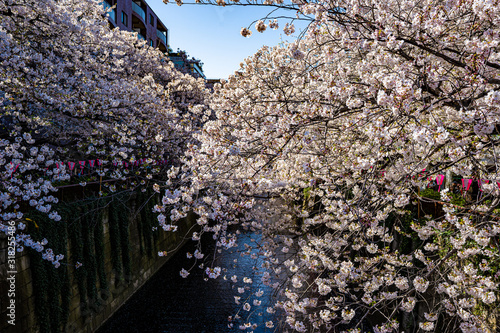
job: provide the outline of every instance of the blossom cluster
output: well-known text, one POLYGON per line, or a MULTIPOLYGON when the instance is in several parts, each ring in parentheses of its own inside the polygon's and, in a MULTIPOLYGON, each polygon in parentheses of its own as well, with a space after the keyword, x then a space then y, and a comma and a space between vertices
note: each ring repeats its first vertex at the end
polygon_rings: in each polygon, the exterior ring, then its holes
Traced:
MULTIPOLYGON (((232 238, 238 228, 262 235, 261 242, 241 252, 251 258, 262 257, 265 273, 260 281, 277 288, 278 300, 275 307, 285 315, 287 328, 298 331, 340 331, 341 327, 355 331, 368 322, 376 332, 416 331, 485 332, 490 322, 480 310, 497 305, 499 277, 491 267, 498 267, 500 256, 497 239, 500 232, 497 208, 499 192, 492 190, 461 208, 445 203, 432 214, 422 212, 429 204, 418 195, 429 183, 421 173, 424 168, 429 176, 442 175, 500 181, 498 168, 500 112, 499 21, 500 5, 477 0, 454 1, 424 0, 358 1, 341 0, 309 2, 294 1, 286 8, 294 8, 300 18, 311 20, 300 41, 273 47, 264 47, 243 62, 240 69, 214 89, 210 102, 214 115, 195 136, 199 143, 188 147, 181 175, 190 182, 182 191, 181 199, 174 204, 185 211, 192 209, 198 216, 201 233, 212 232, 215 239, 232 238), (407 313, 426 313, 413 323, 398 323, 397 319, 407 313)), ((250 312, 254 307, 250 301, 243 301, 244 286, 237 286, 237 303, 250 312)), ((287 36, 296 32, 292 21, 283 26, 287 36)), ((261 19, 254 28, 261 33, 268 26, 261 19)), ((244 28, 241 35, 250 36, 251 30, 244 28)), ((265 1, 280 7, 280 1, 265 1)))
MULTIPOLYGON (((200 118, 204 116, 206 91, 204 82, 178 72, 164 54, 137 39, 135 35, 118 29, 110 30, 103 5, 93 0, 41 0, 11 0, 0 3, 0 103, 2 128, 0 142, 0 232, 6 232, 8 223, 12 221, 19 226, 26 224, 26 213, 31 210, 37 210, 55 221, 65 223, 55 208, 60 197, 57 193, 58 187, 66 183, 85 186, 88 181, 75 176, 74 161, 68 165, 63 161, 100 160, 100 165, 92 176, 94 181, 106 179, 129 179, 133 187, 144 187, 151 183, 160 183, 168 187, 176 175, 163 172, 167 168, 153 161, 169 159, 173 165, 179 163, 177 158, 192 139, 191 133, 199 124, 200 118), (118 163, 132 166, 128 168, 111 167, 118 163)), ((18 249, 28 246, 42 252, 26 230, 17 229, 18 249)), ((100 194, 121 190, 118 184, 103 182, 100 194)), ((47 250, 42 255, 57 266, 61 258, 47 250)))

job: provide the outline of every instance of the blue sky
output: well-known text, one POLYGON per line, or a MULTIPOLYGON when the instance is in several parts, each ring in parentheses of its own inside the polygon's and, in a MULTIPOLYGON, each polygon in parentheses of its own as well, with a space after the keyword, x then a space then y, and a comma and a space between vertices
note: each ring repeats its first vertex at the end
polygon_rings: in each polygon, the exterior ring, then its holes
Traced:
POLYGON ((162 0, 146 0, 149 5, 159 17, 169 30, 169 44, 174 51, 178 49, 185 50, 190 56, 201 60, 204 64, 203 68, 207 78, 226 78, 239 68, 239 63, 249 56, 253 54, 264 45, 273 46, 290 37, 283 34, 282 29, 286 21, 279 21, 281 29, 275 30, 268 29, 263 33, 257 33, 252 22, 266 16, 271 9, 267 7, 250 7, 228 6, 224 7, 203 5, 187 5, 177 6, 175 2, 165 5, 162 0), (252 32, 252 36, 245 38, 240 35, 240 28, 250 26, 252 32))

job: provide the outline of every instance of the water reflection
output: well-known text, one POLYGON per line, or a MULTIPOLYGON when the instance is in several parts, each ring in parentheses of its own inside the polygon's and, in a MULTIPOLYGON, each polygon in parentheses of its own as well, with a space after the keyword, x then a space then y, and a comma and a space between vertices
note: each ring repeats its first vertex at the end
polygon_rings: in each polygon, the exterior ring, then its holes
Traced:
POLYGON ((259 326, 247 329, 255 333, 275 331, 265 327, 265 322, 274 319, 272 315, 266 312, 266 308, 271 305, 272 301, 268 295, 272 288, 264 286, 261 282, 262 271, 260 267, 263 259, 257 255, 257 251, 253 249, 254 256, 241 256, 241 253, 247 251, 242 242, 256 236, 252 234, 247 234, 240 237, 238 248, 233 248, 231 253, 224 251, 215 259, 210 259, 213 255, 213 242, 208 238, 203 239, 205 258, 205 265, 218 265, 229 268, 217 279, 210 279, 203 281, 206 277, 201 269, 192 269, 190 275, 184 279, 179 274, 180 270, 195 262, 194 259, 186 259, 186 252, 194 253, 195 249, 193 242, 189 242, 139 290, 104 325, 96 332, 100 333, 131 332, 167 332, 176 333, 189 332, 204 333, 243 332, 237 327, 251 317, 251 322, 259 326), (228 317, 237 314, 242 318, 231 328, 228 327, 228 317), (246 302, 252 307, 248 312, 241 308, 246 302), (243 283, 243 276, 253 280, 253 284, 243 283), (235 285, 229 281, 234 274, 238 281, 235 285), (234 296, 240 296, 240 305, 236 305, 234 296), (254 306, 254 299, 261 302, 260 306, 254 306), (244 293, 238 294, 238 288, 244 288, 244 293), (264 292, 263 296, 257 297, 259 290, 264 292), (222 279, 225 274, 227 280, 222 279))

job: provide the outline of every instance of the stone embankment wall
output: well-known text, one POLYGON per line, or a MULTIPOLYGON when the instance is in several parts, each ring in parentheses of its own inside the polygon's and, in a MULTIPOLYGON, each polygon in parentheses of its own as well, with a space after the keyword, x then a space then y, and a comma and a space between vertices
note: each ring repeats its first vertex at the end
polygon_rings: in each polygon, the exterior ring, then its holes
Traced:
MULTIPOLYGON (((150 210, 155 201, 151 200, 142 202, 134 196, 130 196, 121 206, 113 208, 113 200, 105 202, 104 206, 93 207, 93 218, 76 218, 84 215, 90 211, 89 205, 73 205, 63 220, 57 223, 64 226, 56 238, 62 246, 55 254, 63 252, 65 256, 59 268, 54 268, 52 264, 41 260, 41 254, 34 251, 24 251, 16 254, 15 293, 15 326, 9 324, 11 310, 7 309, 10 299, 8 295, 13 286, 7 278, 12 275, 8 266, 8 238, 4 235, 0 236, 0 333, 51 332, 94 332, 105 321, 168 260, 181 243, 185 242, 196 226, 194 215, 190 214, 178 224, 178 232, 167 232, 155 230, 156 220, 150 210), (158 258, 158 251, 168 251, 166 256, 158 258), (82 263, 81 267, 75 268, 78 262, 82 263)), ((32 218, 27 221, 29 231, 35 234, 44 227, 55 229, 47 222, 32 218)))

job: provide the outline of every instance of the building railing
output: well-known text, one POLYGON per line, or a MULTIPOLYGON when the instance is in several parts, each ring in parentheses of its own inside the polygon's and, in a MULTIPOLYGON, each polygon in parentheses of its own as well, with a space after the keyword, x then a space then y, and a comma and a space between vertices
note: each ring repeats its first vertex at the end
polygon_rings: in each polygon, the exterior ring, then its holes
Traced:
POLYGON ((197 73, 200 77, 205 78, 206 78, 201 67, 196 63, 192 63, 192 70, 197 73))
POLYGON ((132 7, 133 11, 137 13, 143 20, 145 23, 146 21, 146 14, 143 8, 142 8, 137 4, 134 2, 132 2, 132 7))
POLYGON ((165 45, 167 45, 167 41, 166 32, 165 32, 158 30, 156 32, 158 38, 162 40, 163 41, 165 45))
MULTIPOLYGON (((111 20, 115 22, 116 22, 116 8, 113 8, 112 10, 108 12, 108 15, 111 20)), ((102 1, 101 3, 102 4, 105 10, 109 10, 113 6, 106 1, 102 1)))

